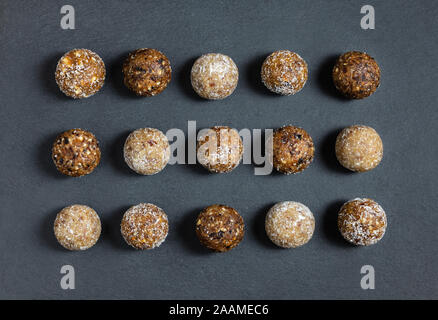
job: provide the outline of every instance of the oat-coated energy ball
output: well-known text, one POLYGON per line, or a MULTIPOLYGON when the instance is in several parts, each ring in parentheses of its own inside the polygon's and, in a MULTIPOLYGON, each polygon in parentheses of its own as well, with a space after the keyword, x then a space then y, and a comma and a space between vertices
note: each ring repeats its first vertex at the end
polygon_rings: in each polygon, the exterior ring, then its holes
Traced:
POLYGON ((293 95, 301 90, 304 86, 308 78, 308 71, 307 64, 297 53, 286 50, 282 50, 274 52, 267 57, 263 63, 261 70, 261 79, 265 86, 272 92, 282 95, 293 95))
POLYGON ((98 214, 91 208, 84 205, 78 205, 76 204, 62 209, 57 215, 54 224, 54 233, 59 243, 65 248, 69 250, 84 250, 93 246, 99 238, 101 233, 101 224, 98 214))
POLYGON ((343 204, 338 215, 338 227, 343 237, 349 242, 356 245, 367 246, 377 243, 385 234, 387 223, 386 215, 383 209, 378 203, 373 200, 365 198, 356 198, 343 204))
POLYGON ((52 159, 58 170, 62 173, 69 176, 76 177, 82 176, 91 173, 96 168, 100 161, 101 155, 98 141, 92 133, 81 129, 72 129, 62 133, 56 138, 52 148, 52 159))
POLYGON ((376 91, 380 83, 380 69, 374 58, 363 52, 352 51, 343 54, 338 59, 333 69, 332 75, 335 86, 344 96, 354 99, 361 99, 369 96, 376 91))
POLYGON ((382 141, 378 133, 373 128, 362 125, 353 125, 342 130, 337 137, 335 147, 336 156, 340 164, 351 171, 362 172, 371 170, 377 166, 381 162, 383 155, 383 146, 382 141))
POLYGON ((197 151, 197 158, 199 163, 211 172, 216 173, 226 173, 231 171, 239 165, 243 155, 243 144, 241 139, 237 130, 226 126, 215 126, 203 132, 198 136, 197 151))
POLYGON ((74 98, 86 98, 93 95, 101 89, 104 83, 106 72, 104 62, 97 54, 90 50, 86 49, 73 49, 62 56, 58 62, 55 73, 55 79, 61 91, 68 96, 74 98))
POLYGON ((191 71, 191 84, 196 93, 203 98, 207 99, 216 100, 223 99, 232 94, 236 87, 238 82, 238 69, 235 63, 230 57, 223 54, 215 53, 210 53, 200 56, 195 62, 191 71))
POLYGON ((167 86, 171 80, 171 66, 167 57, 161 52, 155 49, 143 48, 130 53, 123 65, 124 82, 126 86, 136 94, 136 95, 149 97, 154 96, 162 92, 167 86))
POLYGON ((196 233, 201 243, 209 249, 219 252, 226 252, 237 246, 243 238, 244 234, 244 220, 236 210, 228 206, 216 204, 217 205, 212 205, 202 210, 197 219, 196 224, 196 233))

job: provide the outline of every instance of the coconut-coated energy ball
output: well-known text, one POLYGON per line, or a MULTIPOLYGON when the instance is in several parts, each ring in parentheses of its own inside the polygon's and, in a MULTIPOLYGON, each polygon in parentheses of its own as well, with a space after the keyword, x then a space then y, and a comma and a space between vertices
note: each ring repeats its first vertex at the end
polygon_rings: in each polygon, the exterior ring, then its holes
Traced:
POLYGON ((121 232, 126 243, 136 249, 146 250, 147 249, 153 249, 161 245, 165 240, 167 236, 169 227, 167 215, 165 213, 162 209, 153 204, 147 203, 140 203, 140 204, 133 206, 126 211, 122 219, 121 226, 121 232))
POLYGON ((295 248, 304 245, 312 238, 315 227, 315 220, 313 215, 309 208, 301 203, 290 201, 276 203, 268 212, 265 219, 265 228, 267 235, 272 242, 278 246, 285 248, 295 248))
POLYGON ((365 198, 356 198, 343 204, 338 215, 338 227, 343 237, 349 242, 356 245, 367 246, 377 243, 384 236, 387 226, 387 220, 385 212, 379 204, 373 200, 365 198))
POLYGON ((106 72, 103 60, 93 51, 86 49, 73 49, 62 56, 58 62, 55 73, 55 79, 61 91, 68 96, 74 98, 86 98, 93 95, 101 89, 104 83, 106 72))
POLYGON ((261 79, 265 86, 271 91, 277 94, 284 95, 293 95, 301 90, 304 86, 308 78, 308 71, 307 64, 297 53, 286 50, 279 50, 281 51, 276 51, 269 55, 262 64, 261 73, 261 79))
POLYGON ((125 142, 124 147, 124 157, 125 161, 130 168, 139 174, 146 175, 152 175, 157 173, 164 169, 170 158, 170 146, 167 137, 160 130, 153 128, 140 128, 130 133, 125 142))
POLYGON ((53 144, 52 151, 52 159, 58 170, 62 173, 69 176, 76 177, 82 176, 91 173, 96 168, 100 161, 101 155, 98 140, 91 132, 80 129, 71 129, 58 135, 53 144))
POLYGON ((226 252, 237 246, 243 238, 244 234, 244 220, 236 210, 228 206, 216 204, 208 207, 201 211, 196 222, 196 233, 201 243, 209 249, 219 252, 226 252))
POLYGON ((373 128, 362 125, 353 125, 342 130, 337 137, 335 147, 336 156, 340 164, 351 171, 362 172, 371 170, 377 166, 381 162, 383 155, 383 143, 378 133, 373 128))
POLYGON ((171 80, 171 66, 167 57, 161 52, 155 49, 143 48, 130 53, 123 65, 124 83, 129 89, 139 96, 145 96, 147 97, 154 96, 162 92, 167 86, 171 80))
POLYGON ((76 204, 63 208, 57 215, 54 224, 54 233, 59 243, 65 248, 69 250, 84 250, 93 246, 99 238, 101 233, 101 224, 100 219, 96 212, 91 208, 85 205, 80 205, 76 204))
POLYGON ((343 54, 338 59, 333 69, 332 75, 335 87, 346 97, 354 99, 361 99, 369 96, 376 91, 380 83, 380 69, 375 59, 363 52, 352 51, 343 54))
POLYGON ((238 82, 238 69, 235 63, 230 57, 223 54, 215 53, 210 53, 200 56, 195 62, 191 70, 191 83, 194 90, 200 97, 207 99, 216 100, 223 99, 232 94, 236 87, 238 82))

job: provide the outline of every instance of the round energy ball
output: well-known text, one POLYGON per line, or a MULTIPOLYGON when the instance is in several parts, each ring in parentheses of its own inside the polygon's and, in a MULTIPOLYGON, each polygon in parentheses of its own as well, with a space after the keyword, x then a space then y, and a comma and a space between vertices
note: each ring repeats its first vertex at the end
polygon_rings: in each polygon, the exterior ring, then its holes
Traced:
POLYGON ((146 175, 152 175, 157 173, 164 169, 170 158, 170 148, 168 140, 164 133, 157 129, 151 128, 141 128, 130 133, 125 142, 124 147, 124 157, 125 161, 130 168, 139 174, 146 175))
POLYGON ((364 198, 356 198, 343 204, 338 215, 338 227, 342 235, 347 241, 356 245, 368 246, 377 243, 384 235, 387 225, 386 215, 383 209, 378 203, 373 200, 364 198))
POLYGON ((154 96, 162 92, 167 86, 171 80, 171 67, 168 58, 158 50, 146 48, 142 48, 130 53, 128 57, 125 61, 122 68, 124 76, 124 84, 138 96, 154 96))
POLYGON ((297 53, 286 50, 279 50, 281 51, 276 51, 269 55, 262 64, 261 73, 261 78, 264 85, 271 91, 277 94, 284 95, 293 95, 301 90, 304 86, 308 78, 308 71, 307 64, 297 53))
POLYGON ((99 238, 101 233, 101 224, 98 214, 91 208, 84 205, 79 205, 75 204, 64 208, 57 214, 54 224, 54 233, 59 243, 65 248, 69 250, 84 250, 93 246, 99 238))
POLYGON ((312 212, 304 205, 300 203, 291 201, 286 201, 275 204, 268 212, 265 221, 265 228, 267 235, 272 242, 278 246, 285 248, 295 248, 306 244, 312 237, 315 227, 315 221, 312 212))
POLYGON ((238 82, 238 69, 235 63, 230 57, 223 54, 215 53, 210 53, 200 56, 195 62, 191 70, 191 83, 194 90, 200 97, 207 99, 216 100, 223 99, 232 94, 236 87, 238 82))
POLYGON ((236 210, 228 206, 216 204, 208 207, 201 211, 196 222, 196 233, 201 243, 208 248, 218 252, 226 252, 237 246, 243 238, 244 234, 244 220, 236 210))
POLYGON ((167 215, 165 213, 162 209, 153 204, 147 203, 140 203, 140 204, 133 206, 126 211, 121 222, 121 232, 126 243, 136 249, 140 249, 142 250, 155 248, 161 245, 165 240, 167 236, 169 227, 167 215))
POLYGON ((236 130, 226 126, 216 126, 202 132, 198 137, 197 150, 197 158, 199 163, 211 172, 216 173, 226 173, 231 171, 239 165, 243 155, 243 142, 236 130))
POLYGON ((335 87, 346 97, 354 99, 361 99, 369 96, 376 91, 380 83, 380 69, 374 58, 363 52, 352 51, 343 54, 338 59, 333 69, 332 75, 335 87))
POLYGON ((100 161, 101 154, 97 138, 90 132, 80 129, 71 129, 58 135, 53 144, 52 151, 52 159, 58 171, 68 176, 77 177, 91 173, 96 168, 100 161))
POLYGON ((383 155, 383 146, 381 138, 373 128, 362 125, 353 125, 342 130, 337 137, 335 147, 336 156, 340 164, 344 167, 352 171, 361 172, 368 171, 376 167, 381 162, 383 155))
POLYGON ((104 83, 106 72, 103 60, 93 51, 86 49, 73 49, 62 56, 58 62, 55 73, 55 80, 61 91, 66 95, 73 98, 86 98, 93 95, 101 89, 104 83))

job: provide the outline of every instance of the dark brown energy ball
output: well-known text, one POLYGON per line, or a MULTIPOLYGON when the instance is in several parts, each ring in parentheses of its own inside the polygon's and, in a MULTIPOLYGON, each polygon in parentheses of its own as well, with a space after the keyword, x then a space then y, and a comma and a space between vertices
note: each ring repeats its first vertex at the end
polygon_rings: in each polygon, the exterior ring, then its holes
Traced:
POLYGON ((243 238, 244 234, 244 220, 236 210, 228 206, 215 204, 217 205, 212 205, 204 209, 199 215, 196 222, 196 233, 201 243, 210 249, 220 252, 226 252, 237 246, 243 238))
POLYGON ((96 168, 100 161, 101 154, 97 138, 90 132, 80 129, 72 129, 59 134, 52 147, 52 157, 57 169, 62 173, 74 177, 82 176, 91 173, 96 168))
POLYGON ((363 52, 352 51, 343 54, 338 59, 333 69, 332 75, 335 86, 345 97, 356 99, 361 99, 369 96, 376 91, 380 83, 380 69, 374 58, 363 52))
POLYGON ((154 96, 162 92, 167 86, 171 80, 171 67, 168 58, 162 53, 156 49, 143 48, 130 53, 123 65, 124 81, 125 85, 136 94, 140 96, 154 96))

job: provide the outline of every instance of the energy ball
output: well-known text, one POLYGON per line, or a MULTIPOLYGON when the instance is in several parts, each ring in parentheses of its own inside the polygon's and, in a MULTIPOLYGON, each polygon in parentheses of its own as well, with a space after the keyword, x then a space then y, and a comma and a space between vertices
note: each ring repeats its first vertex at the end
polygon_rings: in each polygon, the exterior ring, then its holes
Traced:
POLYGON ((141 128, 130 133, 125 142, 124 147, 124 157, 125 161, 130 168, 139 174, 146 175, 152 175, 157 173, 164 169, 170 158, 170 146, 167 137, 160 130, 152 128, 141 128))
POLYGON ((164 54, 157 50, 153 49, 143 48, 130 53, 123 65, 124 83, 129 89, 139 96, 145 96, 147 97, 154 96, 162 92, 167 86, 171 80, 171 68, 169 60, 164 54))
POLYGON ((91 173, 96 168, 100 161, 101 154, 97 138, 90 132, 80 129, 72 129, 59 134, 52 147, 52 159, 58 171, 68 176, 77 177, 91 173))
POLYGON ((165 240, 167 236, 169 227, 167 215, 165 213, 162 209, 153 204, 147 203, 140 203, 140 204, 133 206, 126 211, 122 219, 121 226, 121 232, 126 243, 136 249, 146 250, 149 249, 153 249, 161 245, 165 240))
POLYGON ((285 248, 295 248, 306 244, 312 237, 315 227, 315 221, 312 212, 304 205, 300 203, 291 201, 286 201, 275 204, 268 212, 265 221, 265 229, 268 236, 271 241, 278 246, 285 248))
POLYGON ((106 72, 103 60, 93 51, 86 49, 73 49, 62 56, 58 62, 55 73, 55 80, 61 91, 66 95, 73 98, 86 98, 93 95, 101 89, 104 83, 106 72))
POLYGON ((281 51, 276 51, 269 55, 262 64, 261 73, 261 78, 264 85, 271 91, 277 94, 284 95, 293 95, 301 90, 304 86, 308 78, 308 71, 307 64, 297 53, 286 50, 279 50, 281 51))
POLYGON ((101 233, 101 225, 100 218, 94 210, 88 206, 75 204, 64 208, 57 214, 54 224, 54 233, 59 243, 65 248, 69 250, 85 250, 93 246, 99 238, 101 233))
POLYGON ((376 91, 380 83, 380 68, 374 59, 366 53, 353 51, 342 54, 338 59, 333 69, 332 75, 335 87, 346 97, 354 99, 361 99, 369 96, 376 91))
POLYGON ((361 172, 368 171, 376 167, 381 162, 383 155, 383 146, 381 138, 373 128, 362 125, 353 125, 342 130, 337 137, 335 147, 336 156, 340 164, 344 167, 352 171, 361 172))
POLYGON ((366 246, 374 244, 378 242, 383 237, 386 230, 387 224, 386 214, 381 206, 373 200, 364 198, 356 198, 343 204, 338 215, 338 227, 343 237, 349 242, 356 245, 366 246))
POLYGON ((215 126, 201 133, 198 138, 197 149, 197 159, 200 164, 211 172, 216 173, 226 173, 231 171, 239 165, 243 155, 243 144, 238 132, 236 130, 226 126, 215 126))
POLYGON ((232 94, 236 87, 238 82, 238 69, 235 63, 230 57, 223 54, 215 53, 210 53, 200 56, 195 62, 191 70, 191 84, 196 93, 203 98, 207 99, 216 100, 223 99, 232 94))
POLYGON ((228 206, 216 204, 208 207, 201 211, 196 222, 196 233, 201 243, 209 249, 219 252, 226 252, 237 246, 243 238, 244 234, 244 220, 236 210, 228 206))

